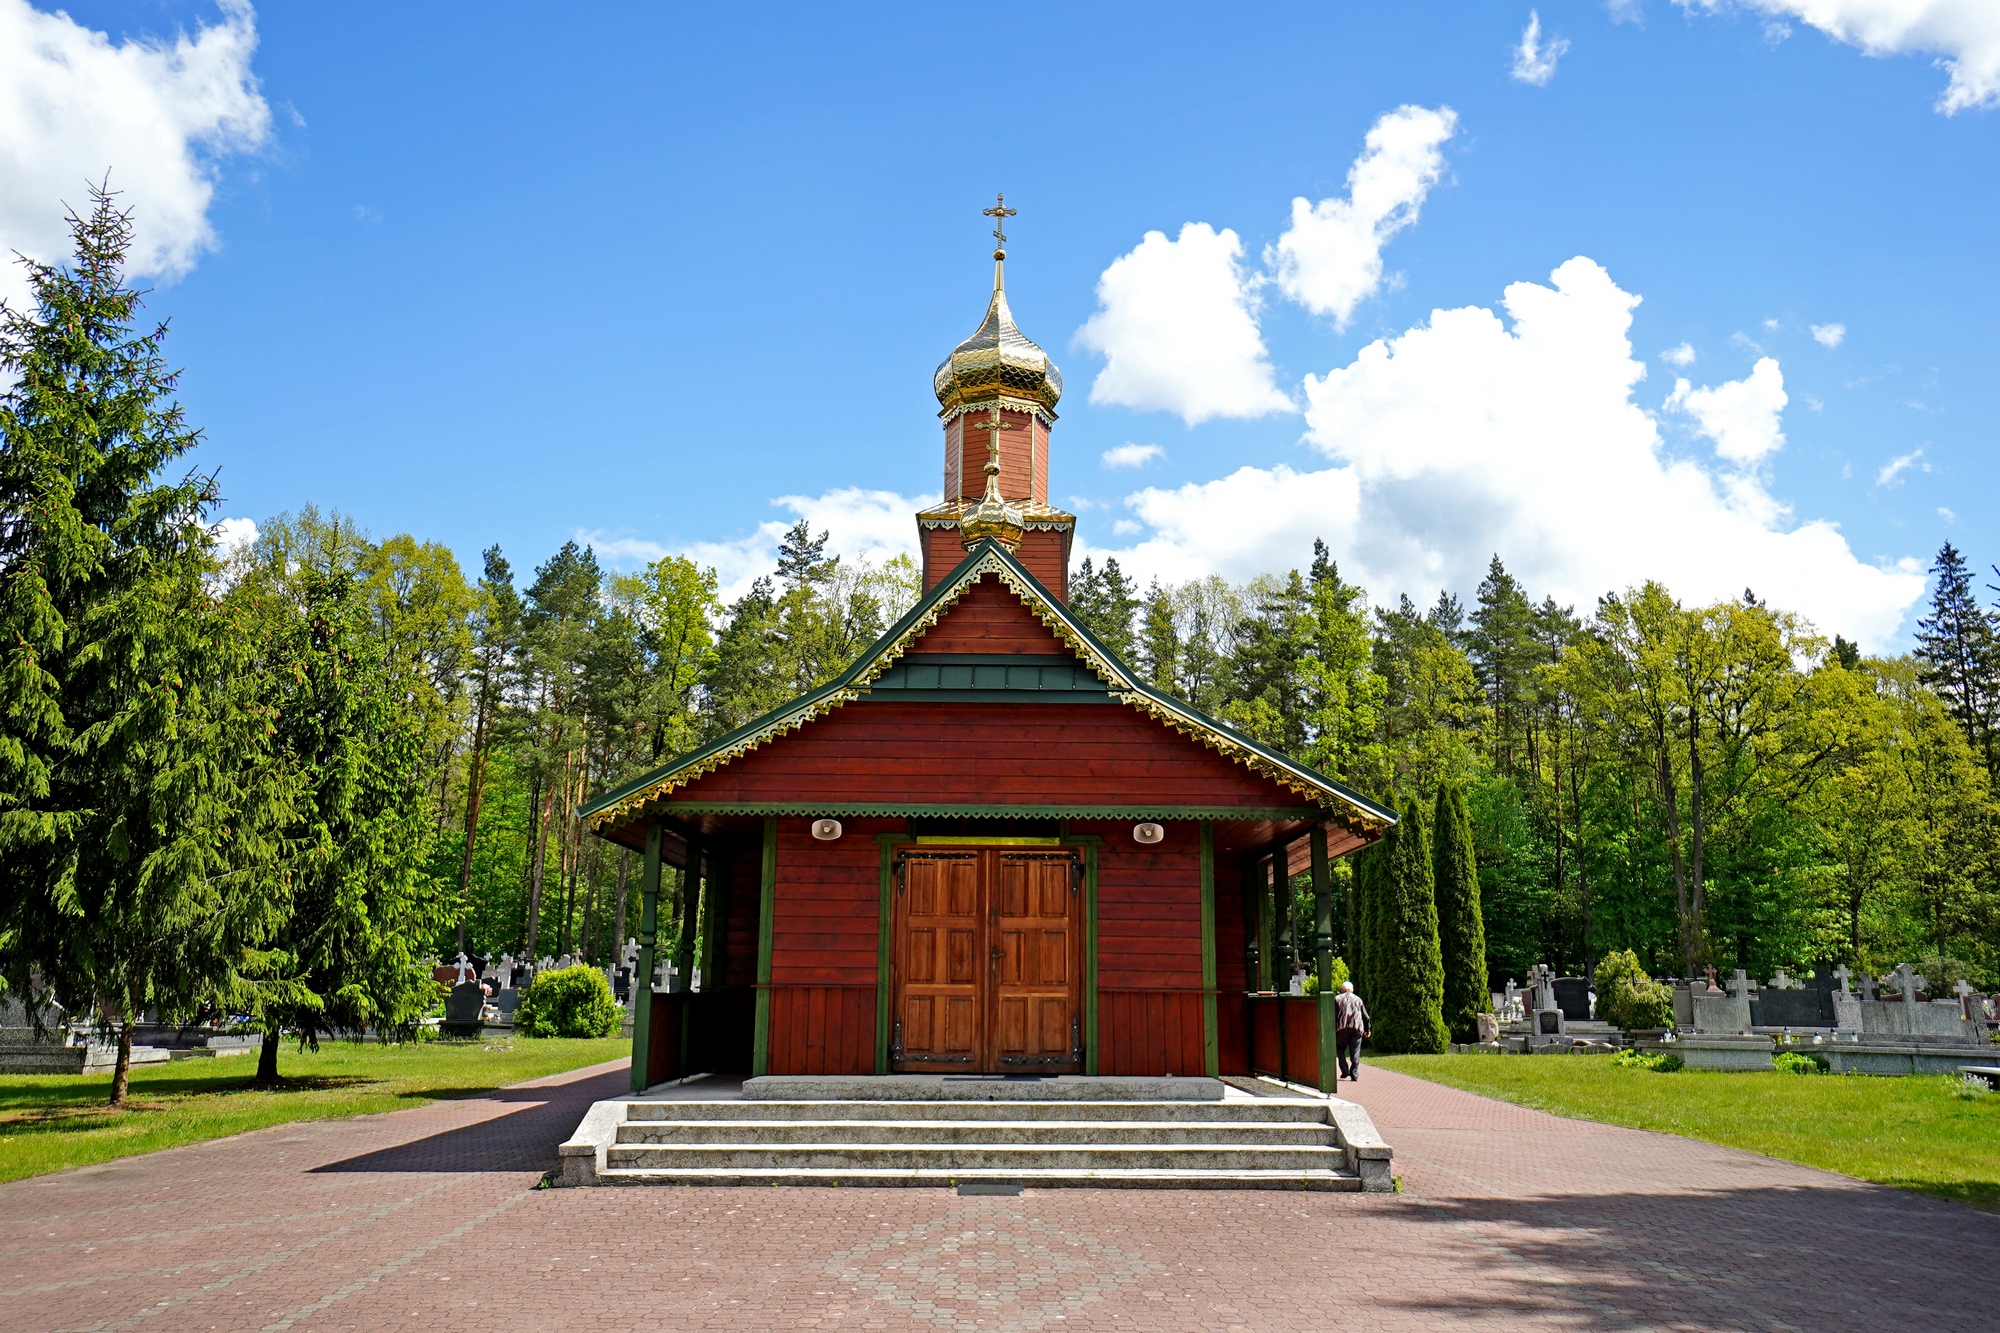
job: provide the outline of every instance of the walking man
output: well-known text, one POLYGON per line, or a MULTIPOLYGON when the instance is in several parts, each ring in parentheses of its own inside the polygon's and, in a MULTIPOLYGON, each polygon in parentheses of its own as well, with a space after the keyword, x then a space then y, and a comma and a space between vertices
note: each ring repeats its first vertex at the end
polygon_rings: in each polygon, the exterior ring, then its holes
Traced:
POLYGON ((1339 1075, 1351 1081, 1358 1081, 1359 1055, 1362 1041, 1371 1034, 1372 1029, 1365 1002, 1355 993, 1352 981, 1343 981, 1334 1002, 1336 1017, 1336 1047, 1339 1075))

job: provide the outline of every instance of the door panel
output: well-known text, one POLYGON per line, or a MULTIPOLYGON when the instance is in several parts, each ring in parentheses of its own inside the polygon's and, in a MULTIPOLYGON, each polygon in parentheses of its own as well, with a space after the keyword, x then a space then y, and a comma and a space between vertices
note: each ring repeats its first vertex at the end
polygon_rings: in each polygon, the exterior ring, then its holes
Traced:
POLYGON ((901 1070, 1062 1073, 1080 1071, 1081 904, 1074 857, 1067 853, 980 852, 908 852, 899 860, 897 900, 892 927, 892 1067, 901 1070))
POLYGON ((1081 932, 1080 897, 1073 858, 1066 854, 1001 853, 996 857, 997 900, 994 926, 997 933, 995 1068, 1020 1072, 1074 1072, 1080 1065, 1079 997, 1074 982, 1081 932))
POLYGON ((895 979, 891 1049, 898 1069, 966 1069, 978 1066, 983 1054, 978 957, 984 924, 978 911, 980 858, 976 853, 911 854, 901 860, 892 942, 895 979))

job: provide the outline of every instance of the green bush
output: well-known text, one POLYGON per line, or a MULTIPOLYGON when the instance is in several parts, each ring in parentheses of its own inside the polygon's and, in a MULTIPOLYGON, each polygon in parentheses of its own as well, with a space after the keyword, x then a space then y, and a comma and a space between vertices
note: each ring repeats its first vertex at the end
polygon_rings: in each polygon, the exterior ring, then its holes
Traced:
POLYGON ((1803 1075, 1826 1073, 1830 1067, 1828 1062, 1824 1057, 1814 1054, 1787 1051, 1778 1053, 1773 1056, 1773 1064, 1777 1071, 1803 1075))
POLYGON ((1604 954, 1596 967, 1594 981, 1598 1017, 1623 1030, 1670 1028, 1674 1026, 1671 988, 1651 979, 1631 950, 1604 954))
POLYGON ((619 1027, 620 1013, 604 974, 586 964, 537 973, 523 994, 516 1012, 516 1033, 533 1037, 596 1038, 612 1035, 619 1027))
MULTIPOLYGON (((1337 992, 1342 984, 1351 979, 1347 965, 1344 958, 1336 956, 1332 961, 1331 969, 1333 990, 1337 992)), ((1319 990, 1317 969, 1309 970, 1302 987, 1306 995, 1316 995, 1319 990)))
POLYGON ((1613 1065, 1665 1073, 1676 1072, 1683 1068, 1683 1063, 1678 1056, 1662 1051, 1650 1051, 1644 1052, 1634 1049, 1626 1049, 1618 1052, 1612 1059, 1613 1065))

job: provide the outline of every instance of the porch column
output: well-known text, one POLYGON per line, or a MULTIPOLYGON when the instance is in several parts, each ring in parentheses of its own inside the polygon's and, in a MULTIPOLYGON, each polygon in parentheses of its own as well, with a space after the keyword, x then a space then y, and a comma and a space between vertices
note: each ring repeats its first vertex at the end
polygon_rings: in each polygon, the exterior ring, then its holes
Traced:
POLYGON ((638 936, 639 948, 636 972, 630 988, 630 1003, 633 1007, 633 1043, 630 1074, 631 1088, 636 1093, 643 1093, 648 1085, 652 1007, 652 981, 657 929, 657 910, 660 881, 662 831, 658 823, 650 823, 647 827, 640 891, 641 907, 638 936))
POLYGON ((755 1005, 753 1028, 752 1076, 760 1077, 767 1073, 769 1045, 770 991, 772 968, 772 939, 774 926, 778 820, 774 817, 765 817, 763 831, 760 903, 758 925, 755 1005))
POLYGON ((1332 978, 1332 932, 1333 896, 1325 826, 1317 823, 1308 832, 1315 908, 1315 947, 1318 982, 1317 1007, 1319 1047, 1319 1089, 1324 1092, 1336 1091, 1338 1076, 1336 1037, 1336 1019, 1332 978))

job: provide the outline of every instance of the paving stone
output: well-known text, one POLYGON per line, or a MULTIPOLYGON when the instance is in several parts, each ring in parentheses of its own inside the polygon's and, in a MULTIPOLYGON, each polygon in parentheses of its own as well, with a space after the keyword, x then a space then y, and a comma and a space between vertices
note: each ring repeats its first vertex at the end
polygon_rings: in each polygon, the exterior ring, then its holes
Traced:
POLYGON ((1024 1330, 1783 1329, 1992 1329, 2000 1217, 1690 1140, 1561 1119, 1370 1068, 1356 1093, 1394 1148, 1404 1195, 1027 1190, 1021 1197, 961 1197, 949 1190, 617 1188, 537 1189, 585 1108, 625 1083, 622 1064, 390 1115, 290 1126, 0 1187, 0 1330, 423 1330, 427 1333, 506 1333, 736 1329, 1024 1330))

